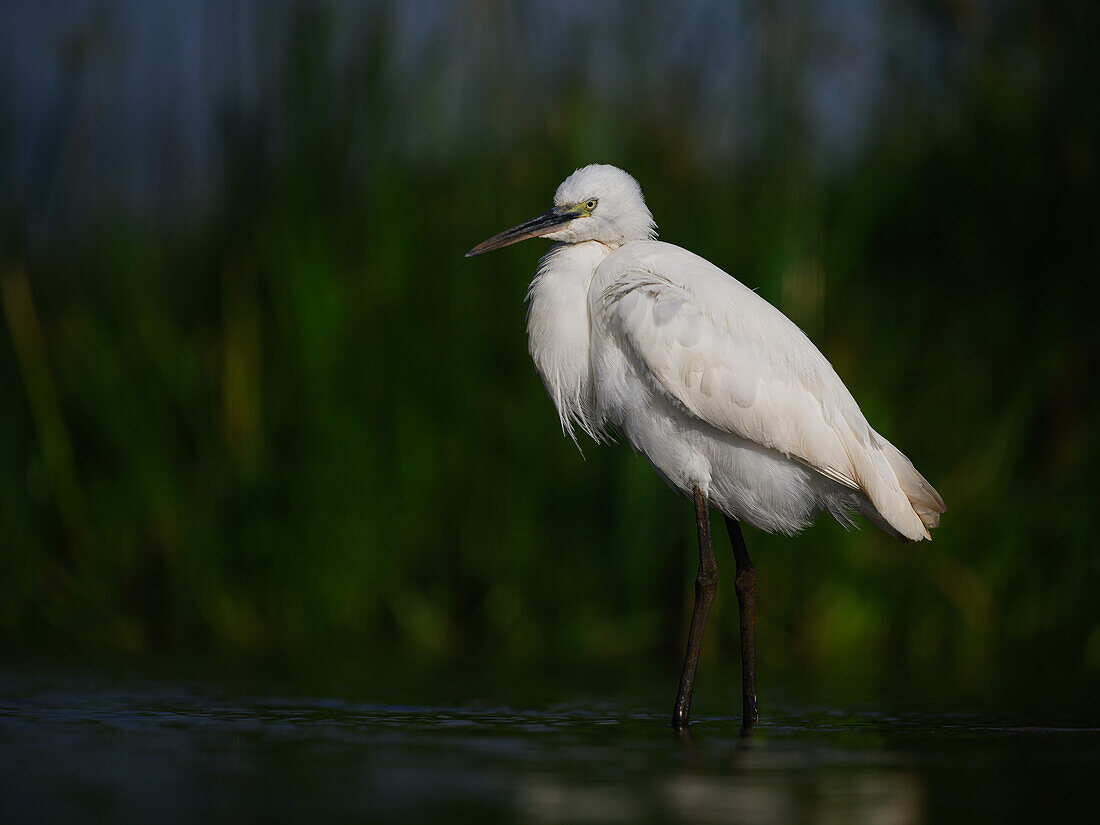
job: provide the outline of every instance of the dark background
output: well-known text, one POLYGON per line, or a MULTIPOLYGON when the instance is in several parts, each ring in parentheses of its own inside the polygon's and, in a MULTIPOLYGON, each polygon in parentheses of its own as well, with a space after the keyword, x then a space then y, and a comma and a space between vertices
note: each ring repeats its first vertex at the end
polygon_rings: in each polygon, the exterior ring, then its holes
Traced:
MULTIPOLYGON (((1097 163, 1100 8, 1094 3, 953 2, 677 3, 94 2, 20 3, 0 3, 0 648, 7 655, 161 654, 462 660, 674 661, 682 643, 696 557, 691 513, 627 447, 572 447, 526 354, 524 293, 545 245, 534 241, 472 261, 461 256, 479 240, 545 210, 560 179, 590 161, 618 164, 639 179, 665 240, 693 249, 738 277, 794 319, 831 360, 875 427, 896 443, 941 492, 949 508, 932 544, 900 545, 867 525, 852 534, 825 519, 795 540, 745 531, 760 573, 760 661, 809 673, 926 673, 987 687, 1044 673, 1053 683, 1083 685, 1100 676, 1100 554, 1096 553, 1098 349, 1093 298, 1100 257, 1097 163)), ((737 658, 732 564, 722 536, 718 558, 724 578, 707 642, 707 657, 737 658)))

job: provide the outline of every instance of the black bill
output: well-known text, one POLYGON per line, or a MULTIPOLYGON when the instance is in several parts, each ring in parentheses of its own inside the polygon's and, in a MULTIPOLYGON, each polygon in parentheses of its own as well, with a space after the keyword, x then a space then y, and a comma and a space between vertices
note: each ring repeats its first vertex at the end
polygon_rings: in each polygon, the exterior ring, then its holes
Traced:
POLYGON ((501 248, 525 239, 542 236, 554 231, 578 216, 577 206, 558 206, 535 218, 498 234, 482 242, 466 253, 466 258, 501 248))

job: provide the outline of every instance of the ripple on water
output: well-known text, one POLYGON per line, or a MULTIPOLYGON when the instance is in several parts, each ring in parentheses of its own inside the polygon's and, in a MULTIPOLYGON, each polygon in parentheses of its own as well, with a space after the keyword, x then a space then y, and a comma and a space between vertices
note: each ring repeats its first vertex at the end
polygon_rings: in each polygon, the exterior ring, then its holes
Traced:
POLYGON ((1054 724, 990 714, 892 714, 871 710, 789 705, 771 708, 753 741, 740 740, 735 716, 700 715, 685 738, 673 734, 662 708, 579 702, 530 709, 486 701, 463 704, 395 704, 259 691, 237 692, 213 684, 95 679, 80 674, 50 677, 0 674, 0 818, 78 819, 99 817, 117 821, 191 821, 222 813, 224 819, 365 818, 410 823, 460 815, 472 821, 605 822, 680 820, 700 821, 789 822, 805 819, 853 822, 951 822, 996 813, 1012 819, 1046 801, 1094 795, 1094 771, 1100 763, 1100 728, 1063 719, 1054 724))

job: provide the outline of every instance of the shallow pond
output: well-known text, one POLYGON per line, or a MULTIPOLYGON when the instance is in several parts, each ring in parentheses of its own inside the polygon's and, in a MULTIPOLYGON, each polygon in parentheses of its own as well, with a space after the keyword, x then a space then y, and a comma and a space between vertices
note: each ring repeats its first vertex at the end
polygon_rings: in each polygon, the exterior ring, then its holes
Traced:
POLYGON ((455 821, 602 822, 891 823, 1071 818, 1100 800, 1100 727, 1063 718, 1037 722, 1003 713, 890 713, 870 708, 761 703, 765 717, 752 741, 739 738, 736 717, 697 714, 689 737, 678 737, 668 724, 668 710, 652 697, 610 702, 586 697, 572 701, 432 703, 430 685, 420 687, 408 702, 393 702, 393 688, 379 690, 380 699, 278 690, 271 681, 242 683, 15 669, 0 672, 0 820, 12 821, 196 822, 351 821, 412 822, 455 821))

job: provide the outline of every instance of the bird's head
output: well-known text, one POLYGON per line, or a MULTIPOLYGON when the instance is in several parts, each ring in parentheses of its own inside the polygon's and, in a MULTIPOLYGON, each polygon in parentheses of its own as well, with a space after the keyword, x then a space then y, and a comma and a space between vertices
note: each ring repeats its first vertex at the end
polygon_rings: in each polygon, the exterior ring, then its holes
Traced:
POLYGON ((623 170, 610 165, 594 164, 576 170, 558 188, 554 198, 554 207, 546 213, 494 236, 465 253, 468 257, 500 248, 528 238, 541 237, 564 243, 575 243, 594 240, 615 247, 637 240, 653 239, 656 235, 656 226, 636 180, 623 170))

